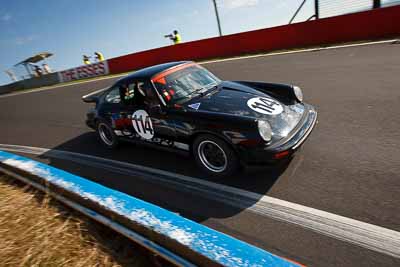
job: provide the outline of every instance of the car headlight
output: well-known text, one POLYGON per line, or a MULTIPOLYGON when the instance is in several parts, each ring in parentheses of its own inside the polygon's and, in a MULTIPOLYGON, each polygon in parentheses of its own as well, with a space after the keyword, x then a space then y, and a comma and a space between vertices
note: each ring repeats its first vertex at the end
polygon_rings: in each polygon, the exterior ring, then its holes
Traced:
POLYGON ((294 94, 299 102, 302 102, 303 100, 303 94, 301 88, 297 86, 293 86, 293 90, 294 94))
POLYGON ((272 130, 269 123, 268 122, 263 120, 259 120, 258 123, 258 128, 260 136, 267 142, 269 142, 272 138, 272 130))

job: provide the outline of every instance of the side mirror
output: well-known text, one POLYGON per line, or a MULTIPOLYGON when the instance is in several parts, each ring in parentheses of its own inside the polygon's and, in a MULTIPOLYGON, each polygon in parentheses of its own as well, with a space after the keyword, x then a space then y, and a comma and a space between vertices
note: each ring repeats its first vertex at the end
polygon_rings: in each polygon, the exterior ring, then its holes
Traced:
POLYGON ((82 99, 85 103, 97 103, 99 101, 99 97, 94 95, 90 95, 86 96, 83 96, 82 99))

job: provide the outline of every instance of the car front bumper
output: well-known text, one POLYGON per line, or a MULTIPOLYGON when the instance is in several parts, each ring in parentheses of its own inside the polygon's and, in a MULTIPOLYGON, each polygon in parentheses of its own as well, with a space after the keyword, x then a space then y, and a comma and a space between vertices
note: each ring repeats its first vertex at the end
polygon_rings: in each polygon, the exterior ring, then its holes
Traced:
POLYGON ((301 121, 291 133, 286 137, 271 145, 260 146, 256 148, 246 149, 246 152, 242 154, 241 161, 246 165, 256 165, 273 164, 281 161, 288 158, 294 154, 302 145, 309 136, 315 126, 317 122, 317 112, 313 106, 305 104, 305 113, 301 121))

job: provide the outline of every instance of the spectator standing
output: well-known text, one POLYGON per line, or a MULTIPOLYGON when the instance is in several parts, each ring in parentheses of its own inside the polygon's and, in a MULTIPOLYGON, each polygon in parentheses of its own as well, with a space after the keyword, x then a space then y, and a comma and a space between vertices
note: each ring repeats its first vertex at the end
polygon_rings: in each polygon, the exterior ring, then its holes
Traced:
POLYGON ((38 77, 42 76, 43 72, 41 68, 37 65, 34 65, 34 70, 36 74, 36 77, 38 77))
POLYGON ((174 43, 174 44, 178 44, 181 43, 181 37, 177 30, 174 30, 173 34, 173 38, 172 39, 174 43))
POLYGON ((175 31, 174 29, 173 34, 165 35, 164 37, 168 38, 173 41, 175 45, 181 43, 182 39, 181 40, 181 36, 176 29, 175 31))
POLYGON ((52 71, 48 65, 49 64, 44 63, 43 65, 42 63, 42 69, 44 74, 48 74, 52 72, 52 71))
POLYGON ((91 58, 85 55, 83 55, 83 63, 87 65, 91 64, 90 59, 91 58))
POLYGON ((95 53, 95 57, 98 62, 103 61, 104 61, 105 58, 104 57, 102 53, 100 52, 95 52, 94 55, 95 53))

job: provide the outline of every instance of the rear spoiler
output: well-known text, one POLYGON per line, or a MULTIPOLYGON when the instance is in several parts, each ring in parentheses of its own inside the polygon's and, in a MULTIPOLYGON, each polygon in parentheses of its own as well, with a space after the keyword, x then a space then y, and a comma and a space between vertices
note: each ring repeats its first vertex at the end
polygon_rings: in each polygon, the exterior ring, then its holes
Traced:
POLYGON ((103 88, 103 89, 98 90, 83 96, 82 97, 82 101, 86 103, 97 103, 100 97, 107 88, 103 88))

